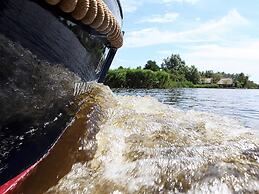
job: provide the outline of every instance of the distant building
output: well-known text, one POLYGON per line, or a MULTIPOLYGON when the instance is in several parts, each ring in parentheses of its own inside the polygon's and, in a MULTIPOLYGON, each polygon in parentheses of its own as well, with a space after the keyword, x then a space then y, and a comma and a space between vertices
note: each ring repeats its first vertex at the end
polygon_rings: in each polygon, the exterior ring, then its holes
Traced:
POLYGON ((213 78, 201 78, 201 84, 212 84, 213 80, 213 78))
POLYGON ((223 87, 233 87, 234 86, 234 82, 232 78, 223 78, 221 79, 216 83, 220 86, 223 87))

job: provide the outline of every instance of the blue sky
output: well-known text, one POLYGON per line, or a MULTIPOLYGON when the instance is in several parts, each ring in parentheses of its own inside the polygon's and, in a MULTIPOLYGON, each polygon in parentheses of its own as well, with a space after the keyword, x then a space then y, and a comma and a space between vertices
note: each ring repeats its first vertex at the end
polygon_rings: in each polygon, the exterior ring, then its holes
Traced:
POLYGON ((251 79, 259 83, 259 0, 253 0, 247 1, 241 0, 121 0, 124 11, 124 19, 123 30, 125 31, 124 46, 119 51, 111 68, 116 68, 120 66, 131 67, 144 66, 147 60, 155 60, 161 65, 162 60, 173 53, 181 55, 188 65, 195 65, 200 70, 206 70, 223 71, 231 73, 243 72, 249 75, 251 79))

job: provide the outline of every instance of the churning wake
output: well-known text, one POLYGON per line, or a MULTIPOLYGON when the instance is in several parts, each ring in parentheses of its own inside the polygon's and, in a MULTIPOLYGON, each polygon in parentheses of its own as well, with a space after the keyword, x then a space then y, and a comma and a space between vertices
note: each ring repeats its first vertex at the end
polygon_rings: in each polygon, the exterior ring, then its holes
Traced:
MULTIPOLYGON (((259 193, 259 136, 250 129, 243 127, 238 121, 208 113, 192 111, 183 111, 158 102, 155 98, 148 97, 116 96, 109 88, 96 83, 91 91, 95 93, 95 101, 98 105, 98 110, 102 117, 102 122, 95 123, 99 131, 93 139, 96 143, 97 147, 92 159, 86 162, 82 161, 73 163, 71 170, 52 187, 48 189, 47 193, 129 193, 255 193, 259 193)), ((90 153, 92 143, 85 139, 81 139, 77 149, 90 153)))

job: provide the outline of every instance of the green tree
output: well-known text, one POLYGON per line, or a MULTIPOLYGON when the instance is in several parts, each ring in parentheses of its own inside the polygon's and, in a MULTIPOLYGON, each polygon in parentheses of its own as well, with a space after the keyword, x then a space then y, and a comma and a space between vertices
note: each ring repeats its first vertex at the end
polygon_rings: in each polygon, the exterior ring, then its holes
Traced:
POLYGON ((213 78, 213 83, 216 83, 223 77, 222 74, 218 73, 214 73, 211 78, 213 78))
POLYGON ((186 81, 186 79, 185 74, 182 73, 178 71, 173 71, 171 72, 170 73, 170 77, 172 81, 177 82, 182 82, 186 81))
POLYGON ((207 71, 204 72, 204 77, 208 78, 212 78, 214 74, 215 73, 211 70, 207 71))
POLYGON ((200 74, 196 67, 192 65, 189 69, 188 67, 188 71, 186 75, 186 79, 194 84, 198 84, 200 81, 200 74))
POLYGON ((243 73, 239 73, 241 74, 237 74, 233 76, 234 78, 235 85, 238 87, 245 88, 246 88, 249 80, 249 76, 247 76, 243 73))
POLYGON ((135 69, 125 68, 121 66, 117 69, 113 70, 109 70, 106 76, 105 83, 106 84, 113 88, 164 88, 187 87, 206 87, 215 88, 219 87, 216 83, 222 78, 233 78, 236 88, 259 88, 259 85, 249 80, 249 76, 245 75, 244 73, 236 74, 232 74, 223 72, 219 72, 215 73, 212 71, 199 72, 195 66, 187 66, 184 62, 179 55, 172 54, 171 56, 163 60, 162 67, 162 71, 156 63, 156 61, 149 60, 142 70, 140 66, 135 69), (215 84, 199 85, 200 77, 205 78, 212 78, 214 83, 215 84))
POLYGON ((183 66, 185 66, 185 61, 182 60, 179 54, 172 54, 171 57, 167 57, 166 60, 165 58, 162 64, 162 69, 173 70, 178 70, 183 66))
POLYGON ((156 61, 149 60, 149 62, 148 60, 144 68, 145 69, 155 71, 159 71, 160 69, 161 68, 157 65, 156 61))

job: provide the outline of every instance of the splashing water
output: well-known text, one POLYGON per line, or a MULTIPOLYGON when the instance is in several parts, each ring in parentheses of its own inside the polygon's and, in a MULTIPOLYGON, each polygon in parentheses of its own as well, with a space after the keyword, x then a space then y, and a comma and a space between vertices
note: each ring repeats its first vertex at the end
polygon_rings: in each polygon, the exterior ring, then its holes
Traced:
MULTIPOLYGON (((70 171, 54 186, 48 189, 47 193, 148 193, 259 193, 259 135, 250 129, 243 127, 238 121, 213 114, 190 111, 185 112, 161 103, 152 97, 120 96, 113 94, 109 88, 95 83, 93 91, 95 91, 94 99, 98 107, 98 111, 103 117, 102 122, 97 123, 99 132, 93 139, 98 146, 91 160, 74 162, 70 171)), ((81 138, 77 149, 89 152, 89 140, 81 138)))

